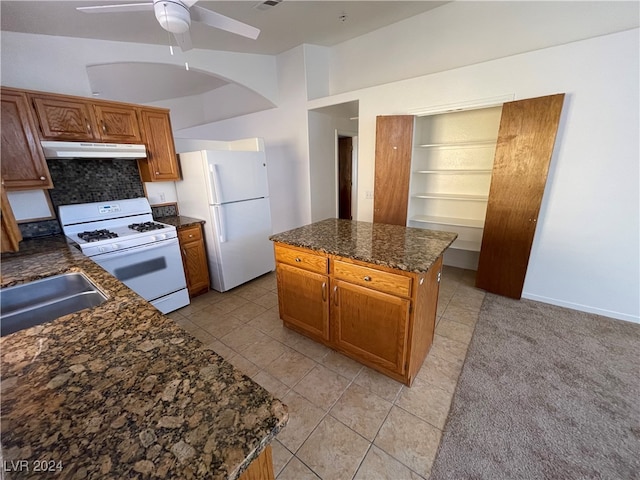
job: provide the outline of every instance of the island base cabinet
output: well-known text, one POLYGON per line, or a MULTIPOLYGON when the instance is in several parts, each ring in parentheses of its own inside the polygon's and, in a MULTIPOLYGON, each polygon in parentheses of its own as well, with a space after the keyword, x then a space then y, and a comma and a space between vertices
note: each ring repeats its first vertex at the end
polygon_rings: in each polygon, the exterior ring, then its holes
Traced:
POLYGON ((275 246, 278 290, 279 313, 284 325, 396 380, 411 386, 433 343, 442 260, 442 253, 425 272, 409 272, 294 246, 289 247, 277 242, 275 246))
POLYGON ((275 480, 272 456, 272 450, 271 445, 267 445, 265 449, 250 465, 246 471, 241 474, 238 480, 275 480))
POLYGON ((328 276, 294 267, 279 262, 276 269, 278 288, 279 314, 285 325, 318 341, 324 343, 329 340, 329 310, 327 296, 329 285, 328 276))
POLYGON ((393 374, 403 375, 405 370, 410 306, 410 300, 341 281, 335 280, 333 286, 333 301, 331 309, 331 319, 332 343, 341 351, 362 361, 376 366, 393 374))

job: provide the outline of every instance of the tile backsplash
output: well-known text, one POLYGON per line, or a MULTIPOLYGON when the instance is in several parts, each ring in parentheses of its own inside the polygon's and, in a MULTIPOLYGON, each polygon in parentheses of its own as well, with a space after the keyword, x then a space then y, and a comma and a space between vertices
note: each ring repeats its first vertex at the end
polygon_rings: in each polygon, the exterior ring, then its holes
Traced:
MULTIPOLYGON (((143 197, 145 196, 136 161, 128 159, 52 159, 46 161, 55 187, 48 191, 56 214, 60 205, 94 202, 143 197)), ((62 232, 61 228, 57 220, 21 223, 19 227, 24 238, 58 234, 62 232)))

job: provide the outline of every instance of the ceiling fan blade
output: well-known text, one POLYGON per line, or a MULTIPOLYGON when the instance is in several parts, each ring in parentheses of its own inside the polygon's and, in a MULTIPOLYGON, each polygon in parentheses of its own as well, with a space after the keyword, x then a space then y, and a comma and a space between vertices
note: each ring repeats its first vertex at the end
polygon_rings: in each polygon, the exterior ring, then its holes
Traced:
POLYGON ((153 10, 153 3, 151 2, 149 3, 121 4, 117 5, 105 5, 99 6, 79 7, 75 9, 84 13, 116 13, 138 11, 146 11, 153 10))
POLYGON ((189 31, 184 32, 186 33, 178 34, 173 34, 179 47, 180 47, 183 52, 193 49, 191 38, 189 31))
POLYGON ((259 29, 236 20, 196 5, 191 7, 190 11, 192 20, 201 22, 213 27, 246 37, 253 39, 256 39, 260 33, 259 29))

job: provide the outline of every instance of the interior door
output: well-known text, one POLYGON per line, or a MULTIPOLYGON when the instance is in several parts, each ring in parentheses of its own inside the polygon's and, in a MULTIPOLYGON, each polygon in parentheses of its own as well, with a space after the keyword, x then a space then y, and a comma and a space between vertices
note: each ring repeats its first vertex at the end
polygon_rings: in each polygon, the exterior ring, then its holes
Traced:
POLYGON ((505 103, 503 107, 493 168, 486 216, 475 286, 490 292, 517 299, 521 296, 539 212, 563 104, 564 94, 548 96, 505 103))
POLYGON ((351 220, 352 216, 351 206, 352 202, 352 159, 353 149, 351 137, 342 137, 338 139, 338 169, 339 205, 339 218, 351 220))

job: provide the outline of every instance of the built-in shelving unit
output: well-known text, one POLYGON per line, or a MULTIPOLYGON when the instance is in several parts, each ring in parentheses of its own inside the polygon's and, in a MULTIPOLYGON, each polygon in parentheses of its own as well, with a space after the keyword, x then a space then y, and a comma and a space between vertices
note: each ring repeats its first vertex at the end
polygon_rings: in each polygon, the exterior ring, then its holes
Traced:
POLYGON ((458 232, 458 238, 453 244, 449 255, 460 258, 447 263, 466 268, 476 268, 481 244, 492 170, 501 112, 501 106, 444 113, 416 117, 414 127, 414 143, 412 159, 407 226, 458 232))

